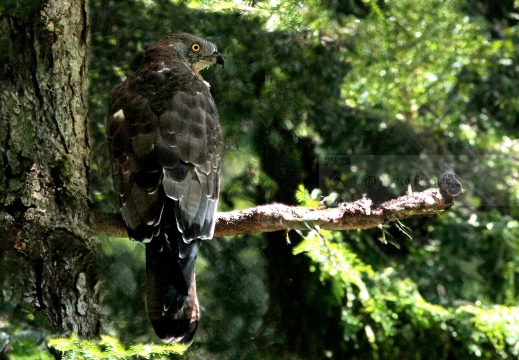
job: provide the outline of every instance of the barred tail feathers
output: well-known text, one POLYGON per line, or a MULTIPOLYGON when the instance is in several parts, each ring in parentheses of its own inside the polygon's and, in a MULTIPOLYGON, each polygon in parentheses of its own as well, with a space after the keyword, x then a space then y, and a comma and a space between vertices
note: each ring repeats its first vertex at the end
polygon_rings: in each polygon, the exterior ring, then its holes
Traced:
POLYGON ((165 232, 154 238, 151 243, 146 244, 146 271, 147 301, 148 315, 158 337, 167 343, 176 343, 187 344, 191 343, 199 322, 199 306, 196 291, 195 267, 196 257, 201 240, 194 240, 188 244, 183 241, 181 233, 175 228, 171 227, 165 232))

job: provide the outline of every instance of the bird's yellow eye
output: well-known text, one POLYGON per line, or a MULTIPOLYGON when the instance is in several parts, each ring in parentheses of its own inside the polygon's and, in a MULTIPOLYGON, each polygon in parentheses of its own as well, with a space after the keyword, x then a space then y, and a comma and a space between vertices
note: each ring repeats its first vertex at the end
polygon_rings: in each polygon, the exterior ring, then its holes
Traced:
POLYGON ((197 43, 193 43, 191 46, 191 50, 195 52, 201 51, 200 50, 201 48, 199 44, 197 43))

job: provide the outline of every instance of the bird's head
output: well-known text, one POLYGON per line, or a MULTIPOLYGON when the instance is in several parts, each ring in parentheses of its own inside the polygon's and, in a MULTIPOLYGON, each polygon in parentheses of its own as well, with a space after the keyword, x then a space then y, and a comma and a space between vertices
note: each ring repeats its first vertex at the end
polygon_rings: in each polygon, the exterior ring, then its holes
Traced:
POLYGON ((200 71, 214 64, 224 65, 224 58, 217 50, 217 46, 208 41, 197 36, 185 33, 174 33, 147 47, 145 53, 145 58, 155 56, 159 54, 164 56, 177 58, 183 62, 201 79, 200 71))

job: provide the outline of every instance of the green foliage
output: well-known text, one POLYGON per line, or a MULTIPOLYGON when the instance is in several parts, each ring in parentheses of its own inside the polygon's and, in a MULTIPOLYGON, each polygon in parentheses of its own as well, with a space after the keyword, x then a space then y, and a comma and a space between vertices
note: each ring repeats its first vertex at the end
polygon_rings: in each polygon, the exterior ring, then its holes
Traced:
POLYGON ((80 340, 76 335, 72 334, 70 338, 56 338, 49 341, 49 347, 53 348, 62 353, 62 359, 76 359, 80 360, 85 359, 127 359, 131 358, 158 359, 168 359, 167 355, 174 354, 181 354, 186 350, 186 346, 176 345, 166 345, 138 344, 127 347, 122 344, 115 338, 104 334, 99 341, 87 340, 80 340))
POLYGON ((342 309, 343 338, 347 345, 352 347, 363 339, 367 340, 373 352, 371 358, 396 358, 405 359, 428 358, 445 358, 447 353, 455 353, 457 358, 472 356, 485 359, 506 358, 511 355, 514 359, 519 356, 518 338, 519 334, 519 307, 492 306, 482 307, 471 305, 444 308, 426 301, 420 294, 416 285, 409 279, 401 278, 394 268, 390 267, 376 271, 369 265, 361 261, 346 243, 342 242, 340 233, 336 232, 311 230, 305 237, 304 241, 294 248, 294 254, 306 253, 320 272, 321 281, 331 283, 334 300, 342 309), (434 350, 423 343, 419 346, 413 345, 428 332, 436 334, 430 336, 443 338, 444 348, 434 350), (409 332, 408 325, 413 326, 414 332, 409 332), (453 347, 456 342, 460 347, 453 347))
MULTIPOLYGON (((50 360, 53 358, 47 349, 45 343, 45 335, 38 329, 29 329, 27 330, 18 330, 11 334, 1 331, 0 332, 0 355, 8 354, 11 358, 16 359, 27 360, 31 359, 50 360)), ((0 324, 0 330, 13 330, 11 329, 5 329, 4 324, 0 324)))
POLYGON ((202 9, 217 12, 239 12, 251 16, 261 18, 264 24, 264 28, 269 31, 281 30, 290 31, 302 31, 309 27, 316 28, 327 20, 329 14, 319 7, 319 2, 315 1, 303 1, 299 0, 279 1, 259 1, 253 6, 249 1, 228 1, 206 0, 204 1, 185 1, 188 7, 195 9, 202 9))
MULTIPOLYGON (((457 83, 460 69, 469 66, 479 70, 479 76, 486 76, 485 58, 488 54, 490 45, 486 35, 484 21, 480 19, 471 19, 457 10, 463 1, 429 1, 422 3, 401 0, 395 2, 382 13, 373 13, 364 21, 357 21, 353 18, 345 22, 346 31, 355 38, 355 54, 351 59, 354 71, 347 76, 342 88, 343 97, 348 105, 368 110, 379 111, 383 109, 385 116, 399 120, 431 121, 420 112, 434 100, 435 114, 446 114, 440 126, 447 126, 454 116, 460 115, 451 113, 453 90, 457 83), (375 110, 383 99, 383 107, 375 110), (442 12, 434 11, 441 5, 442 12)), ((456 97, 468 98, 468 89, 457 92, 456 97)))
POLYGON ((296 193, 296 199, 298 203, 305 207, 315 208, 319 206, 318 197, 320 195, 320 191, 318 189, 310 194, 308 190, 306 189, 305 188, 303 184, 300 184, 296 193))

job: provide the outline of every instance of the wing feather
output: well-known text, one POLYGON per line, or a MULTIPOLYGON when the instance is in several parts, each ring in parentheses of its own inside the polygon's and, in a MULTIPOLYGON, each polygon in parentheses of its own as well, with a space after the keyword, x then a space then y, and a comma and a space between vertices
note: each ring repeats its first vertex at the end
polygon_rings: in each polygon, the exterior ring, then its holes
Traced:
POLYGON ((193 89, 178 92, 173 95, 169 107, 159 118, 159 126, 161 134, 157 149, 160 154, 159 161, 164 168, 163 188, 166 196, 177 201, 179 206, 175 210, 178 229, 182 232, 185 241, 190 241, 197 238, 211 238, 214 231, 214 222, 218 199, 219 179, 221 140, 221 133, 216 109, 208 88, 202 84, 194 83, 193 89), (178 165, 169 159, 180 159, 178 165))
POLYGON ((222 140, 217 111, 208 87, 191 73, 184 64, 174 61, 169 64, 161 62, 142 68, 112 92, 108 129, 112 158, 112 171, 114 183, 122 213, 133 237, 142 241, 157 233, 164 205, 163 195, 173 200, 174 208, 170 213, 175 214, 175 219, 162 219, 162 222, 174 222, 187 242, 197 238, 212 238, 220 184, 220 156, 222 140))

